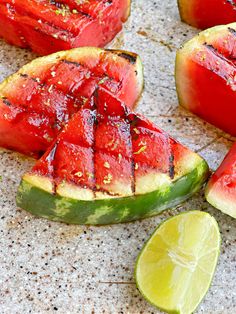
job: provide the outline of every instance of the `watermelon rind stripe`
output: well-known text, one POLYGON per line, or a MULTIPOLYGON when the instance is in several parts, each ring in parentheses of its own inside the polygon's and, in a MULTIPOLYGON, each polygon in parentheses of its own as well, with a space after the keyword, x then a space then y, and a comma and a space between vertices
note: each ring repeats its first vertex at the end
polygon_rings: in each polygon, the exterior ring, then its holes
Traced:
POLYGON ((129 222, 156 215, 167 209, 175 207, 187 199, 199 190, 206 180, 209 174, 207 163, 201 159, 194 169, 183 176, 172 182, 168 185, 150 193, 128 197, 113 198, 85 201, 67 198, 52 194, 40 188, 33 185, 23 178, 18 191, 17 204, 19 207, 28 211, 35 215, 55 221, 73 224, 96 225, 103 225, 129 222))

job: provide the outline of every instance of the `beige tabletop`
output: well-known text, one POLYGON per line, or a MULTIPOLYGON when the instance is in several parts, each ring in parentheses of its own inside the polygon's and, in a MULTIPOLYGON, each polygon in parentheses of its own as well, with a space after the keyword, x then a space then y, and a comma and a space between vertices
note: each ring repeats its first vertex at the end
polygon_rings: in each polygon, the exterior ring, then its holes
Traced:
MULTIPOLYGON (((220 226, 222 234, 222 251, 215 277, 211 288, 204 301, 199 307, 197 313, 212 314, 236 314, 236 221, 209 206, 204 199, 202 191, 176 210, 168 211, 157 217, 134 223, 103 227, 70 226, 33 217, 26 212, 16 208, 15 201, 16 190, 22 173, 32 165, 32 161, 12 152, 0 150, 0 175, 2 179, 0 183, 0 314, 53 313, 92 313, 96 314, 105 313, 119 314, 160 313, 142 298, 134 283, 133 273, 135 260, 142 246, 159 222, 181 211, 192 209, 205 210, 215 216, 220 226)), ((110 46, 138 52, 144 64, 145 80, 145 90, 137 110, 145 114, 182 143, 204 156, 212 169, 216 168, 233 142, 231 138, 226 134, 202 121, 188 112, 178 107, 174 82, 174 63, 176 50, 183 42, 196 34, 196 30, 180 22, 175 0, 133 0, 132 14, 124 30, 110 46)), ((11 47, 0 40, 0 79, 4 78, 35 57, 31 52, 11 47)))

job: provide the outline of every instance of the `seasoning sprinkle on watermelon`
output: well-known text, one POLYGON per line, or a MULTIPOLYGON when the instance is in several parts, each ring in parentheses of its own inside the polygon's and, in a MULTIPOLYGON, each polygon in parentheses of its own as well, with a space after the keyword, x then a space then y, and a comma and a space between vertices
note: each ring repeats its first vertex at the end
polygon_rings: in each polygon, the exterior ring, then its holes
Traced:
POLYGON ((236 219, 236 144, 234 144, 222 163, 215 173, 213 175, 208 183, 205 194, 208 202, 212 205, 218 209, 236 219))
POLYGON ((204 29, 218 25, 231 23, 236 22, 236 0, 178 0, 178 3, 181 19, 188 24, 198 28, 204 29))
POLYGON ((126 21, 129 15, 130 9, 130 0, 62 0, 0 0, 0 37, 4 38, 8 43, 25 48, 30 48, 35 52, 41 55, 46 55, 55 52, 83 46, 90 46, 103 47, 112 40, 115 36, 122 28, 122 23, 126 21))
POLYGON ((104 88, 99 87, 95 92, 92 98, 79 109, 47 151, 30 172, 24 175, 18 192, 17 201, 18 206, 36 215, 57 221, 78 224, 110 224, 131 221, 155 215, 182 202, 194 193, 198 191, 208 176, 208 167, 206 163, 201 157, 187 149, 144 117, 133 112, 104 88))
POLYGON ((180 104, 210 123, 235 136, 236 136, 236 125, 235 121, 236 113, 236 62, 236 23, 223 26, 217 26, 202 32, 184 45, 177 53, 176 62, 176 85, 180 104))
POLYGON ((105 50, 98 48, 79 48, 68 51, 64 51, 45 57, 36 59, 22 68, 15 74, 6 79, 0 86, 0 146, 20 152, 35 157, 42 155, 72 116, 91 96, 98 86, 105 88, 118 98, 125 102, 128 107, 134 107, 141 94, 143 86, 143 78, 142 65, 140 59, 136 54, 124 51, 112 50, 105 50))

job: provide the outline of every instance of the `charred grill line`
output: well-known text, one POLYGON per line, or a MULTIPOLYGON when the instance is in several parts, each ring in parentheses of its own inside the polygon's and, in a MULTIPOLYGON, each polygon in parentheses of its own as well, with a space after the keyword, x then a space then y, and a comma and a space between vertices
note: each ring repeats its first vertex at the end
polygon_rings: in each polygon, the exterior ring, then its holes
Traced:
POLYGON ((129 136, 130 134, 129 139, 130 139, 129 144, 130 147, 132 152, 131 163, 131 172, 132 176, 131 187, 132 193, 135 194, 136 190, 136 184, 135 169, 134 154, 133 150, 132 139, 131 126, 129 123, 129 136))
POLYGON ((236 30, 230 27, 228 27, 229 32, 233 34, 235 37, 236 35, 236 30))
MULTIPOLYGON (((79 68, 80 67, 84 68, 82 69, 87 69, 92 73, 90 69, 84 65, 75 61, 65 60, 67 59, 62 59, 59 61, 70 65, 71 64, 72 64, 79 68)), ((113 78, 107 75, 106 76, 104 72, 103 75, 100 79, 102 80, 103 78, 107 78, 107 80, 109 80, 117 82, 118 84, 122 84, 122 82, 120 81, 118 82, 113 78)), ((98 76, 94 76, 94 78, 98 78, 98 76)))
POLYGON ((171 146, 171 155, 169 157, 169 175, 172 180, 174 179, 175 175, 175 170, 174 161, 173 146, 171 146))
POLYGON ((66 59, 62 59, 59 61, 70 65, 71 64, 72 64, 78 67, 82 67, 80 66, 85 67, 83 65, 77 62, 68 60, 66 59))
POLYGON ((234 0, 226 0, 226 3, 228 3, 234 7, 235 10, 236 8, 236 4, 234 0))
POLYGON ((98 123, 97 105, 98 103, 98 90, 96 89, 93 94, 91 98, 92 102, 93 101, 92 105, 93 113, 93 143, 91 149, 92 147, 93 159, 93 167, 94 167, 93 171, 94 187, 93 191, 94 195, 94 198, 96 198, 96 191, 101 190, 96 188, 96 175, 95 160, 95 156, 96 148, 95 150, 96 142, 96 131, 98 123))
MULTIPOLYGON (((46 20, 43 20, 41 19, 43 23, 53 28, 58 31, 63 32, 65 32, 65 34, 68 34, 64 36, 72 37, 72 33, 69 32, 67 28, 64 29, 57 26, 50 22, 46 20)), ((42 30, 38 28, 34 28, 34 30, 47 35, 50 36, 52 36, 52 34, 46 33, 42 30)), ((30 44, 27 40, 27 43, 23 33, 20 30, 19 32, 26 43, 29 48, 30 46, 30 44)), ((38 19, 38 18, 32 15, 32 12, 30 16, 31 16, 33 20, 37 21, 38 19)), ((14 15, 18 14, 17 13, 17 9, 18 8, 14 7, 14 15)), ((29 12, 25 12, 28 13, 29 15, 29 12)))
POLYGON ((5 97, 1 97, 2 100, 5 105, 9 107, 10 106, 12 106, 12 103, 5 97))
POLYGON ((87 17, 90 19, 93 19, 93 17, 89 14, 86 12, 79 10, 77 6, 77 8, 69 6, 67 3, 63 2, 59 2, 54 0, 50 0, 49 3, 59 9, 62 9, 68 7, 66 8, 70 8, 69 9, 73 14, 73 12, 71 11, 76 10, 76 14, 78 14, 78 13, 87 17))
POLYGON ((133 155, 132 153, 131 166, 132 180, 131 184, 131 188, 133 195, 135 195, 136 189, 136 183, 135 168, 135 164, 133 156, 133 155))
POLYGON ((51 169, 49 167, 49 174, 51 170, 51 174, 53 182, 53 194, 56 194, 57 188, 57 183, 55 179, 56 175, 55 175, 57 167, 56 166, 56 158, 55 158, 59 142, 58 140, 54 145, 54 146, 45 160, 49 162, 51 169))
MULTIPOLYGON (((204 46, 210 51, 217 56, 217 57, 226 62, 235 68, 236 67, 234 63, 231 60, 227 58, 221 53, 213 46, 206 43, 204 43, 204 46)), ((232 57, 232 59, 236 59, 234 58, 232 57)))
POLYGON ((103 188, 99 188, 99 191, 97 188, 96 191, 102 192, 110 196, 115 196, 120 197, 121 195, 117 193, 112 193, 109 191, 103 188))
MULTIPOLYGON (((69 32, 67 28, 62 28, 55 25, 49 21, 47 20, 41 19, 44 24, 48 25, 56 30, 61 32, 61 31, 65 32, 66 35, 64 35, 69 37, 67 38, 73 38, 72 34, 73 33, 69 32)), ((60 9, 68 7, 68 5, 63 3, 60 3, 56 1, 52 0, 50 0, 49 3, 49 5, 51 5, 55 7, 55 9, 60 9)), ((76 9, 76 16, 78 13, 78 18, 79 16, 79 15, 87 18, 92 21, 91 22, 95 19, 92 16, 87 13, 80 10, 76 9)), ((38 28, 35 28, 35 32, 36 31, 40 32, 49 36, 53 36, 50 34, 48 34, 38 28)), ((31 12, 27 12, 26 10, 26 15, 27 13, 36 21, 39 19, 35 16, 33 16, 31 12)), ((17 12, 17 8, 15 7, 13 7, 14 13, 15 15, 17 12)), ((75 33, 77 34, 73 34, 73 35, 77 36, 78 34, 78 32, 75 33)), ((29 43, 27 41, 27 43, 29 47, 29 43)), ((23 35, 22 33, 22 37, 24 37, 23 35)), ((61 38, 60 38, 61 40, 63 39, 61 38)), ((73 15, 75 15, 74 13, 73 15)))
POLYGON ((138 122, 139 119, 138 118, 136 115, 134 117, 127 115, 127 122, 129 123, 130 133, 130 142, 132 153, 131 163, 132 179, 132 191, 134 195, 136 191, 136 184, 135 167, 134 154, 132 141, 136 139, 134 138, 136 135, 137 134, 132 134, 131 130, 131 126, 136 126, 138 122))
POLYGON ((137 59, 137 57, 133 55, 122 52, 122 53, 117 54, 122 58, 126 59, 129 63, 134 64, 136 63, 137 59))

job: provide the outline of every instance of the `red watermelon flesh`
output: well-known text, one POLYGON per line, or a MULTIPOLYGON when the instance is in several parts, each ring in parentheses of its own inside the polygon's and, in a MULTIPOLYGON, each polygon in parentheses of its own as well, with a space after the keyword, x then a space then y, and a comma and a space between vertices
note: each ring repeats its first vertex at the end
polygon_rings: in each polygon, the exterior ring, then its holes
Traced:
POLYGON ((29 47, 38 54, 45 55, 54 52, 82 46, 93 46, 102 47, 112 40, 117 33, 121 30, 122 24, 127 18, 129 14, 130 1, 126 0, 100 0, 79 1, 66 0, 62 1, 32 0, 0 0, 0 30, 0 36, 10 43, 22 47, 29 47))
POLYGON ((147 186, 143 186, 143 180, 145 176, 149 179, 162 174, 167 175, 171 180, 176 174, 178 177, 177 167, 175 173, 175 166, 189 151, 145 118, 130 111, 123 103, 119 101, 109 92, 100 87, 94 94, 90 102, 82 106, 69 122, 45 154, 36 164, 32 171, 33 174, 50 178, 52 180, 55 191, 66 183, 78 186, 82 189, 90 189, 97 197, 104 197, 104 193, 109 196, 128 196, 145 193, 145 189, 152 192, 152 184, 156 187, 155 180, 147 186), (183 151, 179 155, 179 147, 183 151))
POLYGON ((178 0, 179 8, 181 17, 183 21, 195 27, 199 28, 204 29, 218 25, 231 23, 236 21, 236 0, 178 0))
POLYGON ((234 144, 230 151, 225 158, 221 165, 213 175, 208 184, 206 190, 206 197, 209 203, 219 209, 223 212, 235 218, 236 218, 236 144, 234 144))
POLYGON ((133 107, 138 99, 142 89, 142 69, 140 61, 137 55, 119 51, 112 51, 95 48, 82 48, 69 52, 64 52, 36 60, 22 68, 19 72, 14 75, 1 84, 0 88, 1 102, 0 109, 2 113, 0 116, 0 146, 16 150, 28 155, 37 156, 44 152, 58 134, 63 126, 67 123, 78 109, 89 100, 98 86, 105 88, 117 97, 125 102, 129 107, 133 107))
POLYGON ((203 32, 197 37, 185 44, 183 48, 178 51, 176 61, 176 83, 180 104, 210 123, 235 136, 236 132, 235 115, 236 117, 236 66, 235 62, 236 52, 236 24, 216 27, 203 32))

